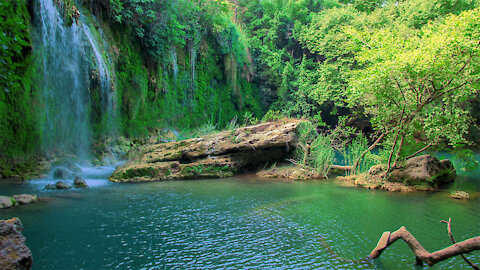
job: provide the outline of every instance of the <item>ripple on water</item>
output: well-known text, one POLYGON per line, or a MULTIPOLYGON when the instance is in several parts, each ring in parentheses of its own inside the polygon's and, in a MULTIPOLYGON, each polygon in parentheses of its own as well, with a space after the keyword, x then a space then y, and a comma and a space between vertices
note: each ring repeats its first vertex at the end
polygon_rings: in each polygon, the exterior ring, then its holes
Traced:
MULTIPOLYGON (((444 225, 439 223, 439 219, 453 218, 455 236, 461 240, 478 234, 480 216, 478 212, 479 201, 458 203, 435 194, 396 194, 339 187, 330 183, 315 182, 301 183, 280 183, 232 178, 231 179, 151 183, 131 185, 110 184, 82 193, 82 200, 66 200, 33 210, 19 208, 14 213, 20 217, 25 226, 25 232, 34 256, 36 269, 82 268, 87 269, 225 269, 237 268, 259 269, 413 269, 413 256, 405 245, 397 244, 391 247, 375 262, 364 259, 376 243, 384 230, 395 230, 404 224, 429 250, 436 250, 449 244, 444 225)), ((462 269, 463 265, 461 261, 454 259, 441 264, 439 269, 462 269)), ((472 259, 479 259, 478 255, 473 254, 472 259)), ((0 211, 1 218, 7 214, 0 211)))

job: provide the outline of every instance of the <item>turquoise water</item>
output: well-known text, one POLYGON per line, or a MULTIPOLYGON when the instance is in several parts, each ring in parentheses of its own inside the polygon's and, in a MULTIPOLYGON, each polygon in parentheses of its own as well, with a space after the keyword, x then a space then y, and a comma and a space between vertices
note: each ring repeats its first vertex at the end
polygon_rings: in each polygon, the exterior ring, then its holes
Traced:
MULTIPOLYGON (((252 269, 415 269, 413 255, 402 241, 390 247, 375 261, 363 260, 376 244, 383 231, 395 230, 404 224, 428 250, 433 251, 450 245, 445 226, 440 220, 452 217, 454 237, 458 240, 480 235, 480 200, 460 201, 449 199, 446 192, 399 194, 345 187, 331 181, 287 182, 264 180, 249 176, 210 180, 160 182, 139 184, 117 184, 107 182, 103 175, 110 172, 109 168, 93 172, 86 180, 92 187, 86 190, 43 191, 42 187, 50 180, 38 180, 23 184, 3 182, 0 186, 1 193, 7 195, 23 192, 34 192, 48 199, 35 204, 0 211, 0 219, 18 216, 25 227, 24 233, 34 258, 34 269, 230 269, 235 268, 252 269)), ((436 265, 433 269, 469 269, 460 258, 454 258, 436 265)), ((480 263, 479 252, 467 256, 480 263)))

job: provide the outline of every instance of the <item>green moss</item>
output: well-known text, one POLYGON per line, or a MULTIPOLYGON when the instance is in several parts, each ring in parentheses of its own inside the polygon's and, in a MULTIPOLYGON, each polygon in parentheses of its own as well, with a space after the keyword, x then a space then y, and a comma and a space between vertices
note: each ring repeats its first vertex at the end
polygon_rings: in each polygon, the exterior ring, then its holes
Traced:
MULTIPOLYGON (((151 167, 143 167, 141 168, 132 168, 125 170, 124 170, 120 173, 119 178, 124 179, 131 179, 129 178, 148 176, 148 177, 155 178, 157 175, 157 170, 151 167)), ((114 178, 117 176, 113 176, 114 178)))
MULTIPOLYGON (((99 49, 110 73, 115 98, 114 119, 109 119, 101 105, 100 85, 92 81, 89 86, 89 121, 96 141, 115 131, 117 135, 125 135, 131 137, 143 136, 158 127, 172 127, 178 130, 189 130, 208 124, 220 129, 226 126, 234 117, 250 112, 257 117, 263 115, 258 87, 242 76, 243 68, 246 62, 245 47, 245 40, 237 26, 230 21, 227 11, 216 25, 220 32, 215 32, 208 21, 204 22, 207 30, 198 35, 198 39, 194 44, 196 53, 195 62, 191 58, 188 43, 168 40, 159 40, 166 52, 174 48, 178 61, 178 74, 174 77, 170 53, 157 52, 153 60, 151 56, 152 51, 144 52, 146 44, 139 41, 136 30, 127 23, 119 24, 109 21, 96 20, 89 12, 89 7, 81 11, 95 40, 99 41, 99 49), (225 63, 231 63, 227 69, 225 63), (104 32, 101 36, 99 28, 104 32)), ((0 38, 2 44, 8 45, 8 55, 0 55, 10 64, 0 70, 5 79, 0 77, 0 156, 4 158, 14 158, 38 154, 44 151, 41 144, 42 132, 36 127, 45 125, 38 121, 49 121, 39 117, 41 94, 34 83, 38 81, 37 67, 33 58, 30 34, 30 16, 26 6, 27 0, 6 1, 0 10, 1 28, 7 35, 0 38)), ((68 7, 74 8, 73 1, 67 0, 68 7)), ((95 69, 93 61, 91 69, 95 69)), ((95 6, 101 9, 102 5, 95 6)))
POLYGON ((40 147, 39 133, 36 127, 36 115, 38 108, 36 101, 38 90, 33 83, 37 81, 36 66, 32 54, 32 49, 30 33, 30 16, 27 9, 25 0, 17 1, 4 1, 0 13, 0 34, 0 42, 4 48, 0 51, 0 57, 4 64, 0 65, 0 157, 11 159, 9 158, 27 157, 37 152, 40 147))
POLYGON ((182 169, 180 173, 183 177, 191 177, 195 178, 202 177, 225 177, 232 176, 233 174, 232 170, 226 165, 208 165, 206 166, 202 164, 197 165, 187 166, 183 168, 182 169))
MULTIPOLYGON (((177 129, 189 129, 198 127, 206 123, 222 128, 234 117, 247 111, 251 111, 254 115, 261 116, 262 112, 258 88, 238 74, 239 79, 235 81, 228 79, 223 70, 224 55, 216 49, 216 41, 209 36, 205 36, 198 51, 201 56, 196 57, 195 68, 195 80, 193 80, 188 46, 176 49, 178 61, 178 74, 175 79, 169 61, 169 55, 162 56, 168 61, 147 68, 147 63, 141 51, 141 46, 133 40, 131 32, 126 29, 121 29, 114 35, 120 55, 116 64, 117 98, 122 132, 129 136, 138 136, 146 133, 151 129, 159 127, 173 126, 177 129), (239 93, 235 94, 233 89, 238 89, 239 93)), ((235 72, 240 73, 242 69, 238 68, 235 72)))

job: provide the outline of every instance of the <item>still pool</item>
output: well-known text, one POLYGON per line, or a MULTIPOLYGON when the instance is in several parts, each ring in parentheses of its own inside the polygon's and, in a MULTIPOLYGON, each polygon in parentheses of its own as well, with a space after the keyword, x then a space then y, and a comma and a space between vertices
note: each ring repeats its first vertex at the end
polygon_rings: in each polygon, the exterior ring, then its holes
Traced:
MULTIPOLYGON (((126 184, 109 183, 105 178, 86 178, 91 188, 85 190, 45 191, 41 189, 48 180, 36 180, 21 184, 2 182, 0 188, 2 194, 9 195, 27 192, 36 193, 47 200, 30 205, 0 210, 0 219, 19 217, 24 225, 24 233, 34 258, 34 269, 260 269, 416 269, 414 257, 404 242, 398 242, 390 247, 375 261, 363 260, 376 244, 383 231, 395 230, 404 224, 430 252, 451 245, 445 226, 440 220, 452 218, 454 235, 458 241, 480 235, 480 200, 460 201, 447 198, 448 193, 390 193, 342 186, 332 181, 284 182, 264 180, 249 175, 224 179, 126 184)), ((433 269, 470 269, 458 256, 438 264, 433 269)), ((473 261, 480 262, 480 252, 468 255, 473 261)))

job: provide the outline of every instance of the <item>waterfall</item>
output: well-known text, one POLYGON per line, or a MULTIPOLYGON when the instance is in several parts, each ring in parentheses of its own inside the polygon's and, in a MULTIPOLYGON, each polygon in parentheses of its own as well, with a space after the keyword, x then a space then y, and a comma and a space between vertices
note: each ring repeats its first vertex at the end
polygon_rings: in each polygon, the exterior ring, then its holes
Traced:
POLYGON ((195 71, 196 53, 196 49, 194 44, 191 44, 189 48, 190 50, 190 58, 192 82, 192 90, 194 90, 195 86, 195 75, 196 77, 195 71))
POLYGON ((172 47, 170 51, 172 63, 174 78, 175 82, 176 81, 178 73, 178 68, 177 59, 176 48, 174 47, 172 47))
POLYGON ((39 84, 42 90, 39 126, 43 148, 47 151, 57 151, 68 154, 74 154, 82 158, 88 158, 89 148, 92 140, 91 119, 91 95, 89 87, 93 73, 97 73, 100 86, 99 96, 102 110, 111 111, 112 102, 110 81, 111 77, 94 38, 85 20, 69 25, 65 23, 63 14, 59 12, 52 0, 36 0, 35 5, 35 15, 33 39, 35 56, 41 67, 39 84))
POLYGON ((107 115, 111 115, 113 111, 113 99, 111 89, 111 84, 110 86, 111 80, 110 73, 97 45, 95 40, 94 40, 90 31, 86 24, 83 24, 82 30, 90 45, 93 51, 94 55, 94 59, 96 70, 98 73, 100 84, 100 100, 102 108, 106 111, 107 115))

